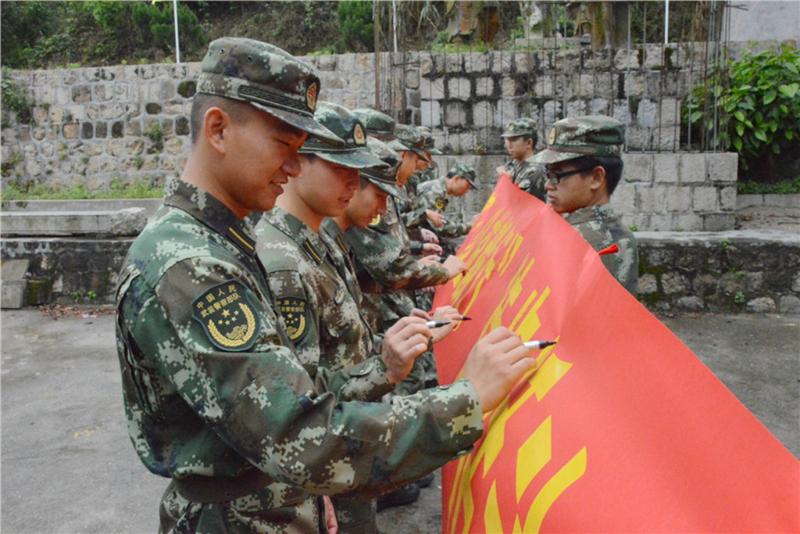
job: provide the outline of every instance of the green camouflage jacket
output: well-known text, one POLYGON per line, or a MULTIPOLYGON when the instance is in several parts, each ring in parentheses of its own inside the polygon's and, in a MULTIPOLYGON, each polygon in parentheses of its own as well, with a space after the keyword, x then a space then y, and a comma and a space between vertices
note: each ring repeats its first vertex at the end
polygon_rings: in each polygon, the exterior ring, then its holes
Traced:
POLYGON ((601 255, 601 260, 610 273, 633 295, 637 295, 638 279, 638 252, 636 239, 630 230, 624 226, 608 204, 599 206, 590 206, 579 209, 567 215, 566 220, 579 231, 595 250, 599 251, 614 244, 618 244, 619 252, 601 255))
MULTIPOLYGON (((419 207, 423 212, 428 209, 444 214, 449 204, 449 196, 447 192, 447 178, 440 178, 438 179, 426 182, 420 185, 417 202, 419 207)), ((440 228, 432 228, 437 234, 447 237, 457 237, 469 233, 471 225, 457 220, 452 216, 448 216, 444 226, 440 228)))
POLYGON ((545 180, 546 182, 546 170, 544 165, 534 163, 529 160, 525 160, 521 162, 512 159, 504 165, 512 178, 513 183, 517 184, 521 189, 541 200, 546 202, 545 180))
POLYGON ((276 318, 269 288, 248 229, 215 198, 182 181, 170 186, 165 202, 132 245, 119 277, 116 302, 116 334, 125 409, 131 441, 142 462, 154 474, 174 478, 161 500, 161 530, 172 532, 318 532, 318 500, 311 495, 384 491, 418 478, 465 451, 482 433, 482 419, 477 394, 469 381, 393 399, 388 403, 340 402, 336 396, 354 378, 349 371, 331 372, 319 366, 316 377, 307 373, 276 318))
POLYGON ((357 366, 346 390, 338 392, 340 400, 377 400, 392 389, 392 384, 387 380, 383 363, 380 357, 374 355, 373 333, 360 312, 359 304, 345 283, 347 267, 341 264, 334 244, 326 241, 321 233, 315 233, 296 217, 277 207, 265 214, 256 228, 257 253, 266 271, 269 285, 277 310, 300 361, 312 377, 320 366, 332 371, 347 370, 370 359, 371 364, 357 366))

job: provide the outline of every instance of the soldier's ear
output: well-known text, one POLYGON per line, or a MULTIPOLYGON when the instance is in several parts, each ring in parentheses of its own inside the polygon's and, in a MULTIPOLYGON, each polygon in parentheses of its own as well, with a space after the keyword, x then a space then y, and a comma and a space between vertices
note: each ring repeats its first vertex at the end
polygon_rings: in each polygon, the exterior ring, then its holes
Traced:
POLYGON ((591 174, 591 178, 590 189, 594 191, 597 190, 606 190, 606 171, 604 167, 600 166, 597 166, 592 169, 591 174))
POLYGON ((221 155, 225 155, 225 137, 231 122, 230 116, 219 107, 211 106, 205 113, 203 119, 203 127, 202 134, 206 141, 212 149, 221 155))

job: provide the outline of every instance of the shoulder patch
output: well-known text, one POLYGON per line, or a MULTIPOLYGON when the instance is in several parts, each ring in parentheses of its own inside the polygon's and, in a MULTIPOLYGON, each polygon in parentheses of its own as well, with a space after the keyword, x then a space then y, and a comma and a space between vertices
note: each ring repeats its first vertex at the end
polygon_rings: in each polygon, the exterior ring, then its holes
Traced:
POLYGON ((276 299, 277 308, 279 312, 284 319, 290 341, 294 343, 301 341, 307 332, 308 328, 308 304, 304 299, 296 297, 282 297, 276 299))
POLYGON ((225 351, 243 351, 252 347, 259 329, 259 318, 246 296, 246 290, 240 282, 231 280, 210 288, 194 300, 192 304, 192 309, 193 318, 201 323, 209 339, 214 346, 225 351))
POLYGON ((437 210, 442 211, 446 208, 446 205, 444 199, 440 197, 437 197, 435 201, 435 206, 437 210))

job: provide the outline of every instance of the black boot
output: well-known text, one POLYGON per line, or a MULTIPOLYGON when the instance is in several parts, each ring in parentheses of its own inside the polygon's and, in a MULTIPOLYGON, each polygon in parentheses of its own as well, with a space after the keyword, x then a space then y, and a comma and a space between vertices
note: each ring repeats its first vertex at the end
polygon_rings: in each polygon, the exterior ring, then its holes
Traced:
POLYGON ((377 500, 377 511, 379 512, 387 508, 398 506, 407 505, 415 502, 419 498, 420 492, 419 486, 415 483, 411 483, 392 492, 381 496, 377 500))
POLYGON ((433 472, 415 481, 416 485, 421 488, 425 488, 429 487, 432 483, 434 479, 434 474, 433 472))

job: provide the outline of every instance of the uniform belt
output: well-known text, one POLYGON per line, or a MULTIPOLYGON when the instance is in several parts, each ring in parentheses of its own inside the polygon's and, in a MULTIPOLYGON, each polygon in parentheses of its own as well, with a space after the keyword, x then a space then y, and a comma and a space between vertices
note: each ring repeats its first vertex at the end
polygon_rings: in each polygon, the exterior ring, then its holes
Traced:
POLYGON ((265 487, 273 481, 270 477, 258 470, 254 469, 236 477, 212 477, 193 475, 173 480, 178 493, 189 501, 201 503, 219 503, 231 501, 252 493, 265 487))

